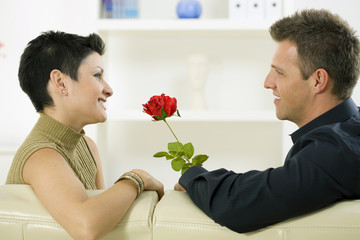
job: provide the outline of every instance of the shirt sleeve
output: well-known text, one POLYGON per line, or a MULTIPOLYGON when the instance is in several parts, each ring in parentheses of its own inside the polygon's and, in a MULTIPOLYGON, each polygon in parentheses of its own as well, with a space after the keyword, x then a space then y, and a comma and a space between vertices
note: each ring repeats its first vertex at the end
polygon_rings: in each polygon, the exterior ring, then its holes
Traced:
POLYGON ((243 173, 236 173, 223 169, 208 171, 200 166, 195 166, 187 170, 178 181, 184 187, 195 204, 216 222, 234 231, 241 233, 252 231, 297 216, 325 207, 347 195, 351 195, 338 177, 350 174, 344 170, 344 166, 337 161, 343 157, 342 151, 338 151, 339 145, 333 142, 318 143, 310 140, 305 143, 296 154, 289 159, 282 167, 269 169, 262 171, 251 171, 243 173), (338 176, 331 174, 335 167, 338 176))

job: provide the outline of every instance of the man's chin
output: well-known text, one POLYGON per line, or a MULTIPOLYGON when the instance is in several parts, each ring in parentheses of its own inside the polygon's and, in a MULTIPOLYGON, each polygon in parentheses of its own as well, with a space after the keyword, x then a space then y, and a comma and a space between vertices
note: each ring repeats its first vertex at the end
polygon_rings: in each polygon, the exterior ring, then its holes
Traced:
POLYGON ((283 114, 281 112, 277 111, 276 112, 276 117, 280 120, 287 120, 283 114))

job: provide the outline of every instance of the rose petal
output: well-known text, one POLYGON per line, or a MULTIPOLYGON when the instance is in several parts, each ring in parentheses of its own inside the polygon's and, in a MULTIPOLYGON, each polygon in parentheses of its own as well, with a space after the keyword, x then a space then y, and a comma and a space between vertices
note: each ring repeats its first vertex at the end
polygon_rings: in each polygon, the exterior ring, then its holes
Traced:
MULTIPOLYGON (((155 95, 151 97, 149 101, 145 104, 141 105, 143 106, 143 111, 151 116, 157 116, 161 117, 161 109, 164 108, 164 110, 169 117, 173 115, 176 112, 177 108, 177 102, 176 98, 171 98, 163 93, 159 96, 160 95, 155 95)), ((159 120, 154 117, 152 117, 156 120, 159 120)))

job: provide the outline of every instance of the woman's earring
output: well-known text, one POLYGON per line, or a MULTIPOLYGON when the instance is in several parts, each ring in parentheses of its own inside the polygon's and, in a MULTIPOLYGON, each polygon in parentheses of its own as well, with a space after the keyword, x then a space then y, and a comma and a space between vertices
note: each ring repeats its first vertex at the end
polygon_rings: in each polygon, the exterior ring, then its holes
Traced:
POLYGON ((62 90, 62 91, 63 96, 66 92, 65 90, 62 90))

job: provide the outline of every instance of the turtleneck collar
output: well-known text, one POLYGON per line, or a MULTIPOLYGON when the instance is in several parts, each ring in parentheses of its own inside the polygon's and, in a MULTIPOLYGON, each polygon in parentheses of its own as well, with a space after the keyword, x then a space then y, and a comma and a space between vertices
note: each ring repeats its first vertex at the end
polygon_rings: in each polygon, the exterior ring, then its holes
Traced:
POLYGON ((58 121, 49 116, 39 112, 40 116, 33 130, 36 131, 43 135, 47 136, 50 139, 55 143, 60 146, 62 146, 70 152, 74 151, 79 141, 86 133, 82 129, 80 133, 58 121))

